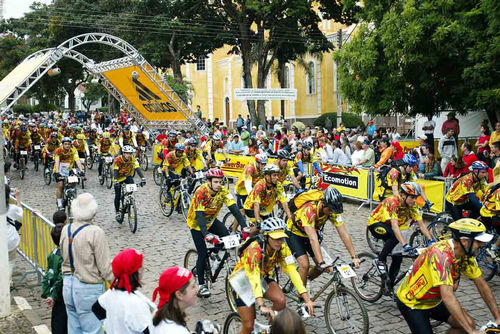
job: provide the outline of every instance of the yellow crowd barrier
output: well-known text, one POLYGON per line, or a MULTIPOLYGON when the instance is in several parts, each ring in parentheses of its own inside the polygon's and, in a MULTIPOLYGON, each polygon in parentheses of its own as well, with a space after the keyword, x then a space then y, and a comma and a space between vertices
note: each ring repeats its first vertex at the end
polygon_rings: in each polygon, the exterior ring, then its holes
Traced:
MULTIPOLYGON (((39 282, 47 267, 47 256, 53 251, 56 246, 53 242, 50 234, 54 224, 35 210, 23 203, 22 206, 23 211, 22 226, 20 230, 20 243, 16 251, 26 260, 30 263, 33 268, 33 271, 29 271, 23 274, 23 275, 19 281, 20 282, 29 274, 37 274, 39 282)), ((14 204, 15 202, 13 198, 11 198, 11 203, 14 204)))

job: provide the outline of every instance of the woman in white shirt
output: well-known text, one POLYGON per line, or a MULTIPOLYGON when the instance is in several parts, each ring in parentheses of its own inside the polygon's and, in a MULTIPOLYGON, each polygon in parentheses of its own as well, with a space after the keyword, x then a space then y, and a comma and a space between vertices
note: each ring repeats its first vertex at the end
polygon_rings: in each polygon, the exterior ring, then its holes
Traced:
POLYGON ((153 302, 159 294, 158 310, 154 316, 150 328, 150 334, 191 334, 187 327, 185 310, 190 307, 195 305, 199 288, 192 274, 188 269, 181 267, 170 267, 161 274, 159 281, 159 286, 153 291, 153 302))
POLYGON ((9 262, 9 282, 11 282, 13 268, 14 266, 16 254, 16 250, 20 242, 20 236, 15 226, 15 221, 21 221, 23 216, 23 212, 21 204, 20 194, 17 188, 14 192, 14 196, 16 199, 16 204, 9 204, 9 199, 11 191, 10 185, 5 184, 5 196, 7 211, 7 239, 9 262))
POLYGON ((354 143, 355 149, 351 156, 351 164, 355 166, 360 164, 360 162, 363 158, 364 154, 364 150, 362 150, 362 146, 361 142, 357 141, 354 143))

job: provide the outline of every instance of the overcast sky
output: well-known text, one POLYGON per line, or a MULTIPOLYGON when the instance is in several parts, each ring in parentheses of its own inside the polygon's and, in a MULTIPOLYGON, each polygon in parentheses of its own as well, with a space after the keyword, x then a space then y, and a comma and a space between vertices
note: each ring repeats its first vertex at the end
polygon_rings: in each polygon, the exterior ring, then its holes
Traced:
MULTIPOLYGON (((30 0, 4 0, 4 6, 3 15, 5 19, 14 17, 17 18, 22 17, 24 13, 28 11, 31 4, 36 1, 30 0)), ((47 3, 51 3, 53 0, 39 0, 36 2, 47 3)))

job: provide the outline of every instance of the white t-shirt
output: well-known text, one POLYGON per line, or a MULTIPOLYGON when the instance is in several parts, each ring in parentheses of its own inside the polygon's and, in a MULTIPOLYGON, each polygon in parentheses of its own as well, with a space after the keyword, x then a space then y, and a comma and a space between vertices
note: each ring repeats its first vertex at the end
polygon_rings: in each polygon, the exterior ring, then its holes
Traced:
MULTIPOLYGON (((18 246, 20 241, 20 237, 18 232, 17 232, 16 228, 7 221, 7 233, 8 247, 8 251, 11 252, 15 250, 18 246)), ((15 221, 17 220, 21 220, 23 216, 23 212, 22 208, 18 207, 19 206, 13 204, 9 204, 7 213, 7 217, 8 217, 15 221)))
POLYGON ((151 308, 152 303, 143 295, 138 291, 130 293, 121 290, 113 289, 109 289, 97 299, 102 308, 106 310, 106 318, 104 322, 106 333, 111 334, 135 334, 142 333, 151 323, 153 309, 151 308))
POLYGON ((434 130, 436 126, 436 122, 433 120, 426 120, 428 121, 424 122, 423 127, 433 126, 432 127, 434 128, 431 130, 424 130, 424 133, 427 134, 433 134, 434 132, 434 130))
POLYGON ((352 153, 351 157, 351 161, 352 165, 358 165, 363 158, 364 154, 364 150, 360 149, 361 150, 356 150, 352 153))
POLYGON ((155 326, 151 324, 149 328, 150 334, 190 334, 190 332, 186 327, 179 325, 172 321, 168 320, 164 320, 157 325, 159 326, 155 326))

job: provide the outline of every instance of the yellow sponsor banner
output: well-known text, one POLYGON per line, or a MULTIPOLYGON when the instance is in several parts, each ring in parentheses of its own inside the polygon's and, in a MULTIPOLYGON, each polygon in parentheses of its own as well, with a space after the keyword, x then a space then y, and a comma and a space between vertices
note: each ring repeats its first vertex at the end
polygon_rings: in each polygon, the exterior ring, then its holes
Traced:
POLYGON ((321 167, 324 174, 322 180, 320 181, 319 188, 323 189, 330 185, 332 185, 343 195, 365 200, 369 198, 368 183, 369 171, 365 169, 350 167, 327 165, 322 165, 321 167))
POLYGON ((102 73, 111 84, 123 95, 146 120, 151 121, 174 121, 185 120, 185 118, 174 106, 170 101, 138 66, 127 67, 108 71, 102 73), (138 73, 137 79, 131 76, 134 71, 138 73))

